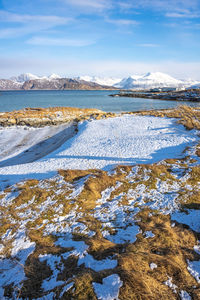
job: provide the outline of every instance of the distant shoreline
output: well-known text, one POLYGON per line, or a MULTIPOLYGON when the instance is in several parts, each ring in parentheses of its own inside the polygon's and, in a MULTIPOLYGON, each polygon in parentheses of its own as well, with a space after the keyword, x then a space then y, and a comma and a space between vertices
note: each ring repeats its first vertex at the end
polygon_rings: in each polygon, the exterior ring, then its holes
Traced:
POLYGON ((117 91, 121 90, 116 88, 113 88, 109 89, 26 89, 28 90, 24 89, 9 89, 1 90, 0 88, 0 93, 3 92, 21 92, 38 91, 117 91))
POLYGON ((156 100, 176 101, 183 101, 200 102, 200 89, 196 89, 198 90, 193 90, 173 91, 169 91, 153 92, 149 91, 143 92, 127 92, 129 91, 124 92, 120 92, 117 94, 112 94, 108 96, 115 97, 121 97, 140 98, 156 100))

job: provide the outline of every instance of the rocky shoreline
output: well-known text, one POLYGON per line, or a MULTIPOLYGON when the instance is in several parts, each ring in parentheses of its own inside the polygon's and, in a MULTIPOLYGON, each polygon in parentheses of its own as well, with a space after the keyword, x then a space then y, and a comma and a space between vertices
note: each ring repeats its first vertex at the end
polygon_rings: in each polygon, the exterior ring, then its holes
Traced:
MULTIPOLYGON (((68 107, 52 107, 50 108, 26 108, 22 110, 7 112, 0 113, 0 126, 4 127, 9 126, 21 126, 42 127, 52 125, 57 125, 74 121, 78 121, 91 118, 100 118, 106 114, 102 111, 97 109, 84 109, 68 107)), ((112 116, 112 113, 108 114, 108 115, 112 116)))
POLYGON ((114 97, 129 97, 136 98, 155 99, 161 100, 178 101, 185 101, 200 102, 200 89, 194 89, 196 90, 190 89, 192 90, 174 91, 145 91, 137 92, 129 91, 131 92, 125 91, 123 91, 117 94, 112 94, 109 96, 114 97))

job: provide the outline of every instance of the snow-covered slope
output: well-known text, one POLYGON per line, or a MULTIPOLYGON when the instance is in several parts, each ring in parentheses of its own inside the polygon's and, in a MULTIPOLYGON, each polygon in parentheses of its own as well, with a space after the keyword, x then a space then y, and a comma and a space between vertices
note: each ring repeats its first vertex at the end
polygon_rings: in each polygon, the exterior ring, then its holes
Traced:
MULTIPOLYGON (((159 72, 149 73, 141 75, 132 75, 128 77, 123 78, 123 79, 112 77, 85 76, 80 76, 71 79, 74 80, 82 80, 87 82, 94 83, 105 86, 112 86, 117 88, 128 89, 142 89, 165 88, 199 88, 200 84, 200 81, 190 79, 186 80, 179 80, 167 74, 159 72)), ((48 76, 37 76, 33 74, 29 73, 25 73, 18 76, 12 77, 9 79, 14 83, 19 83, 21 84, 30 80, 40 80, 41 82, 48 81, 55 81, 62 78, 67 78, 56 74, 52 74, 48 76)))
POLYGON ((62 77, 57 74, 54 73, 49 76, 48 77, 49 80, 59 79, 62 77))
POLYGON ((39 76, 29 73, 23 73, 25 74, 21 74, 18 76, 11 77, 10 80, 12 80, 12 81, 21 83, 31 80, 38 80, 36 79, 44 80, 48 80, 46 79, 51 80, 59 79, 61 78, 60 76, 56 74, 52 74, 47 77, 45 76, 39 76))
POLYGON ((12 80, 4 79, 0 79, 0 90, 20 90, 22 86, 22 83, 13 81, 12 80))
POLYGON ((154 72, 156 73, 148 73, 144 75, 138 76, 140 75, 133 76, 127 77, 129 78, 124 78, 122 81, 117 84, 115 84, 115 87, 127 89, 150 89, 154 88, 171 87, 178 87, 183 86, 183 82, 172 77, 166 74, 158 72, 154 72))
POLYGON ((30 73, 23 73, 25 74, 21 74, 18 76, 14 76, 9 79, 16 82, 22 83, 26 81, 31 80, 39 79, 40 77, 37 76, 30 73))
MULTIPOLYGON (((23 164, 19 159, 13 158, 11 162, 16 161, 16 165, 13 165, 7 161, 7 166, 1 166, 0 171, 0 182, 6 179, 11 180, 13 184, 15 180, 23 180, 26 178, 43 178, 53 174, 59 169, 109 169, 118 164, 152 163, 167 158, 171 158, 178 157, 189 143, 195 142, 197 138, 193 131, 187 131, 180 125, 175 124, 174 120, 162 118, 123 115, 125 116, 100 120, 88 121, 79 124, 78 134, 63 144, 55 151, 37 161, 23 164)), ((4 132, 3 128, 2 137, 9 138, 4 132)), ((17 129, 16 136, 20 135, 20 130, 17 129)), ((3 144, 6 145, 5 139, 3 144)))
POLYGON ((98 83, 97 84, 109 86, 113 86, 121 81, 121 79, 120 78, 106 77, 89 76, 81 76, 76 79, 87 81, 90 82, 98 83))

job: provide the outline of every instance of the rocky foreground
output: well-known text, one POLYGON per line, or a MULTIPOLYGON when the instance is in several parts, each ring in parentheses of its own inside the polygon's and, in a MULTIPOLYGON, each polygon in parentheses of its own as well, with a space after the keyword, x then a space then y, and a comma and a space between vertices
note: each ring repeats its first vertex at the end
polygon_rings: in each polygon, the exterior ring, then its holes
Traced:
MULTIPOLYGON (((77 121, 94 117, 99 118, 106 114, 102 111, 97 109, 83 109, 68 107, 52 107, 50 108, 28 108, 16 111, 0 113, 0 126, 12 126, 14 125, 40 127, 51 125, 56 125, 73 121, 77 121)), ((112 113, 108 113, 107 116, 113 115, 112 113)))

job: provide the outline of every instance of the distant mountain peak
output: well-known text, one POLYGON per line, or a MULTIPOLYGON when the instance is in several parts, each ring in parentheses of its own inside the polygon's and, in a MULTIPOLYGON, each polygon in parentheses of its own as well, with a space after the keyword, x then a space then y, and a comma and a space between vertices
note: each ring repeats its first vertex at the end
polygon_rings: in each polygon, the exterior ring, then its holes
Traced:
POLYGON ((178 87, 183 84, 183 82, 174 78, 167 74, 159 72, 149 72, 143 75, 138 75, 134 76, 134 75, 124 79, 116 85, 115 86, 119 88, 128 89, 150 89, 154 88, 171 87, 178 87))
POLYGON ((100 85, 111 86, 113 86, 122 80, 120 78, 106 77, 90 76, 86 75, 84 76, 80 76, 75 79, 82 80, 90 82, 93 82, 100 85))
POLYGON ((39 79, 39 77, 30 73, 25 73, 21 74, 18 76, 11 77, 10 80, 17 82, 22 83, 26 81, 31 80, 39 79))
POLYGON ((58 89, 62 87, 62 82, 64 79, 69 80, 66 82, 72 82, 81 84, 87 86, 87 82, 91 85, 99 85, 103 87, 113 87, 123 89, 133 89, 137 90, 142 89, 167 88, 186 88, 195 87, 199 88, 200 84, 200 81, 188 79, 189 80, 179 80, 167 74, 160 72, 149 72, 143 75, 133 74, 128 76, 122 79, 113 77, 87 76, 82 76, 71 78, 62 77, 54 73, 48 76, 38 76, 31 73, 26 73, 18 75, 20 76, 11 77, 10 80, 6 79, 0 79, 0 90, 13 89, 20 89, 25 84, 27 86, 32 85, 35 80, 34 84, 42 87, 45 86, 50 89, 54 84, 54 89, 58 89))
POLYGON ((21 83, 31 80, 39 80, 37 79, 44 80, 48 79, 51 80, 60 79, 61 77, 59 75, 55 74, 54 73, 48 76, 49 77, 43 76, 38 76, 31 73, 24 73, 17 76, 11 77, 10 80, 21 83))
POLYGON ((50 75, 49 74, 48 79, 52 80, 50 79, 59 79, 62 77, 57 74, 54 73, 50 75))

